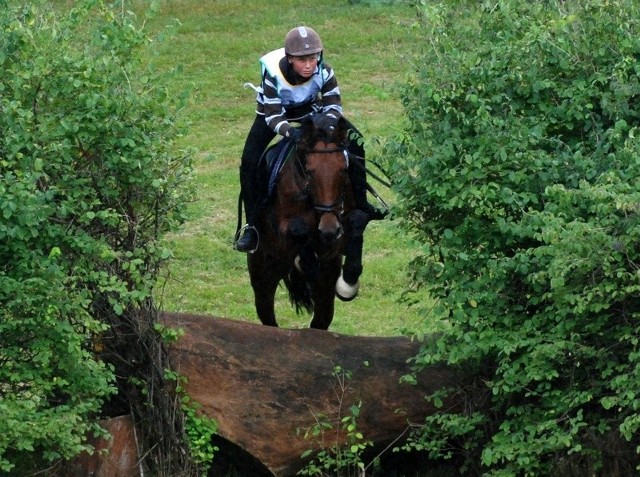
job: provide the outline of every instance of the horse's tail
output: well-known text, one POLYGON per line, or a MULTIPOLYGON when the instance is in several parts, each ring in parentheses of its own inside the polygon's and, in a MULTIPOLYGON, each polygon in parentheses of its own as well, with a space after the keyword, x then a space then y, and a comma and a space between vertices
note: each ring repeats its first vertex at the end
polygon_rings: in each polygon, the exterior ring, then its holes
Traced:
POLYGON ((289 293, 289 298, 293 306, 295 306, 296 313, 300 314, 304 309, 309 313, 313 312, 314 305, 309 284, 304 274, 294 266, 284 279, 285 285, 289 293))

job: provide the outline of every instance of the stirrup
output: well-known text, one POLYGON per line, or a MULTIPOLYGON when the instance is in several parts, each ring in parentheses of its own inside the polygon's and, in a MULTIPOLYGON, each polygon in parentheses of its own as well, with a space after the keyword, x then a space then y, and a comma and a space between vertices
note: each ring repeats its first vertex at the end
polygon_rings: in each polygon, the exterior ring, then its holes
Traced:
POLYGON ((246 224, 236 232, 234 239, 233 248, 239 251, 249 253, 253 253, 257 250, 259 245, 260 239, 258 231, 256 227, 249 224, 246 224), (238 239, 248 230, 253 230, 256 236, 256 244, 254 248, 250 250, 245 251, 243 250, 239 250, 237 246, 238 239))

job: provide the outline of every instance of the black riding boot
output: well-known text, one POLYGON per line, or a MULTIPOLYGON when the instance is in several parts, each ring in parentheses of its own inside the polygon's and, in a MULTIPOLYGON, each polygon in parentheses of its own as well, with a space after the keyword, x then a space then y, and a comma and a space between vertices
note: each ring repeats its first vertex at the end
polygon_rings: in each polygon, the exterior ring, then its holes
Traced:
POLYGON ((241 234, 234 244, 234 249, 238 251, 248 253, 252 253, 256 251, 259 243, 259 235, 257 229, 253 226, 248 223, 241 229, 241 234))
POLYGON ((255 226, 258 213, 259 195, 257 189, 257 181, 255 176, 255 172, 241 167, 240 170, 241 194, 244 205, 247 222, 245 226, 239 231, 240 235, 236 240, 234 244, 234 249, 246 253, 253 253, 257 249, 259 241, 259 235, 255 226))
POLYGON ((382 220, 387 214, 387 212, 376 209, 373 205, 368 202, 366 193, 367 189, 366 172, 364 164, 364 160, 354 158, 349 167, 349 175, 353 190, 355 204, 356 208, 364 212, 367 216, 369 220, 382 220), (355 161, 362 161, 356 164, 355 161))

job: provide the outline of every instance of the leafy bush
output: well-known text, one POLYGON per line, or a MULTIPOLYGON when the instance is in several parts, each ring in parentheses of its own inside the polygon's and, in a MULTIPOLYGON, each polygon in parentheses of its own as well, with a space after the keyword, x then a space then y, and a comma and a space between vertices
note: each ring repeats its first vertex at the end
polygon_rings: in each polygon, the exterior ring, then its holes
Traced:
POLYGON ((402 96, 408 121, 388 166, 399 200, 398 213, 405 228, 424 244, 424 254, 413 263, 415 279, 430 289, 447 324, 441 338, 424 348, 414 363, 419 367, 444 362, 486 376, 487 403, 470 405, 464 416, 441 413, 431 418, 414 444, 441 456, 448 453, 453 442, 465 442, 459 450, 467 456, 467 470, 495 475, 567 475, 572 467, 581 475, 606 467, 617 451, 619 471, 631 473, 638 463, 640 370, 639 337, 640 274, 640 143, 638 125, 640 117, 640 6, 633 0, 510 1, 474 3, 455 2, 455 7, 419 1, 425 46, 402 96))
POLYGON ((344 477, 359 476, 365 476, 370 467, 375 467, 376 461, 365 463, 364 453, 373 445, 372 441, 367 440, 358 428, 358 421, 362 405, 361 401, 348 407, 348 413, 343 412, 347 405, 345 401, 347 392, 351 389, 349 382, 352 377, 352 372, 336 365, 332 374, 334 381, 332 385, 337 400, 336 405, 337 411, 335 416, 328 416, 321 414, 313 414, 315 422, 312 426, 304 431, 304 437, 314 441, 315 449, 309 449, 302 454, 301 459, 310 459, 304 467, 295 475, 320 477, 337 476, 344 477))
POLYGON ((102 404, 114 391, 114 368, 96 356, 102 333, 123 318, 129 308, 148 307, 160 266, 170 253, 159 245, 159 238, 182 221, 182 208, 189 195, 184 185, 190 174, 190 157, 176 154, 174 142, 179 133, 174 120, 178 105, 154 75, 144 74, 134 55, 149 40, 128 11, 93 0, 74 1, 74 7, 55 9, 59 2, 0 0, 0 269, 0 416, 0 471, 10 471, 17 463, 70 457, 87 448, 85 437, 88 431, 99 432, 94 423, 102 404))
MULTIPOLYGON (((184 428, 187 438, 189 446, 189 450, 193 460, 197 464, 200 471, 204 473, 209 471, 215 455, 220 449, 212 443, 213 438, 216 434, 218 430, 218 424, 216 420, 208 417, 200 411, 201 405, 190 398, 184 386, 188 381, 186 377, 172 370, 165 370, 165 377, 168 382, 175 383, 175 387, 176 395, 180 397, 181 406, 184 416, 184 428)), ((178 338, 178 335, 184 332, 180 329, 170 329, 166 328, 162 332, 172 336, 168 340, 173 341, 178 338)))

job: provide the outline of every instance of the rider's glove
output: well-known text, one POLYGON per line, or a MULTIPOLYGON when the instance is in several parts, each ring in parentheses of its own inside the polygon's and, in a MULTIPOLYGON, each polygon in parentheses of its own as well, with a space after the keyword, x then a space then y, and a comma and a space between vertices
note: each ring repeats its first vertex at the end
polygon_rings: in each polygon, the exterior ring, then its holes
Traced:
POLYGON ((291 140, 295 142, 299 142, 302 137, 302 130, 299 128, 294 127, 290 127, 286 134, 286 137, 291 139, 291 140))
POLYGON ((338 123, 338 119, 332 115, 329 114, 325 114, 321 116, 316 125, 320 129, 322 129, 330 133, 334 131, 338 123))

